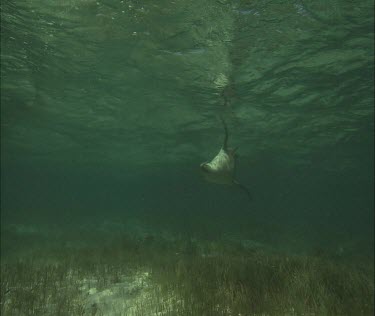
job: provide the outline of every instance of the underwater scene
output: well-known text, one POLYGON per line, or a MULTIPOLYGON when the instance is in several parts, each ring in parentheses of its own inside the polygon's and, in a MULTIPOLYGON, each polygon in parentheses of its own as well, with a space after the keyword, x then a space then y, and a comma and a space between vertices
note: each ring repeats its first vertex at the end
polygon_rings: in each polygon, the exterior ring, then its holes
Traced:
POLYGON ((374 2, 370 0, 157 0, 1 0, 1 315, 180 316, 287 316, 374 315, 374 2))

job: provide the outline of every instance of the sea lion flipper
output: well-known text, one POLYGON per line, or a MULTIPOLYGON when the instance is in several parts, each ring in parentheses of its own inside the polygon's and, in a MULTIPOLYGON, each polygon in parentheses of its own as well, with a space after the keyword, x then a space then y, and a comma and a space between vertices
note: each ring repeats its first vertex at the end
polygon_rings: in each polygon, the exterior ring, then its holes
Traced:
POLYGON ((230 152, 230 153, 235 159, 238 158, 239 154, 238 156, 237 151, 239 147, 238 146, 228 151, 230 152))
POLYGON ((225 133, 224 141, 223 146, 223 148, 226 152, 227 150, 228 134, 228 129, 226 123, 221 115, 220 118, 223 124, 225 133))
POLYGON ((244 185, 240 183, 236 180, 233 179, 233 183, 242 190, 245 191, 250 201, 252 201, 253 200, 252 195, 248 188, 244 185))

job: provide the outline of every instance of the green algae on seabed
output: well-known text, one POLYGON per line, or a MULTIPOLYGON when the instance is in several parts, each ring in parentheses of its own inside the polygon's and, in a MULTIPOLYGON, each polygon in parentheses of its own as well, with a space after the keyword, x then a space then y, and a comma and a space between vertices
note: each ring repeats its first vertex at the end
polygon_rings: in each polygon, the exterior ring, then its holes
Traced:
POLYGON ((57 246, 42 250, 37 249, 25 255, 1 261, 1 311, 3 315, 181 315, 350 315, 371 315, 374 311, 374 297, 373 268, 371 262, 358 265, 331 257, 307 255, 292 255, 276 253, 259 246, 246 248, 239 242, 215 242, 181 239, 170 241, 152 236, 137 238, 123 237, 95 248, 88 246, 77 248, 57 246))

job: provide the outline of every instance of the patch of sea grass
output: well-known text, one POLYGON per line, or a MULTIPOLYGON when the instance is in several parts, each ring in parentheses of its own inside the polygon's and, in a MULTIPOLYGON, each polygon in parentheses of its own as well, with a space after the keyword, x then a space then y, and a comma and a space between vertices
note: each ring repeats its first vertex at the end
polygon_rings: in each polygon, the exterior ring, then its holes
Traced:
POLYGON ((151 285, 143 290, 141 285, 135 294, 139 296, 132 311, 135 315, 203 315, 372 315, 374 311, 374 290, 372 262, 364 263, 360 266, 347 262, 337 261, 332 258, 302 255, 289 255, 262 249, 247 249, 235 242, 204 242, 196 240, 180 239, 169 241, 153 236, 147 236, 143 239, 121 236, 101 244, 72 247, 60 244, 28 251, 27 254, 3 259, 1 263, 1 311, 3 315, 86 315, 99 314, 102 307, 98 305, 87 306, 88 291, 95 288, 95 291, 104 291, 114 285, 120 284, 124 276, 134 276, 140 271, 148 271, 151 285))

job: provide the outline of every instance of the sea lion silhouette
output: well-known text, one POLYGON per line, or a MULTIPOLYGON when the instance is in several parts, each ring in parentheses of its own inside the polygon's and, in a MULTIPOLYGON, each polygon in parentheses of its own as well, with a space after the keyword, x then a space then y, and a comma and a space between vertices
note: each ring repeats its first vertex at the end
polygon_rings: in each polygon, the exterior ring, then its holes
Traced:
POLYGON ((209 162, 200 163, 200 167, 206 180, 213 183, 230 185, 234 185, 245 191, 249 199, 252 200, 251 194, 247 187, 240 183, 235 179, 235 172, 237 156, 236 152, 238 147, 233 149, 229 149, 227 144, 228 142, 228 129, 224 120, 221 116, 220 118, 223 124, 225 133, 224 142, 222 147, 217 155, 209 162))

